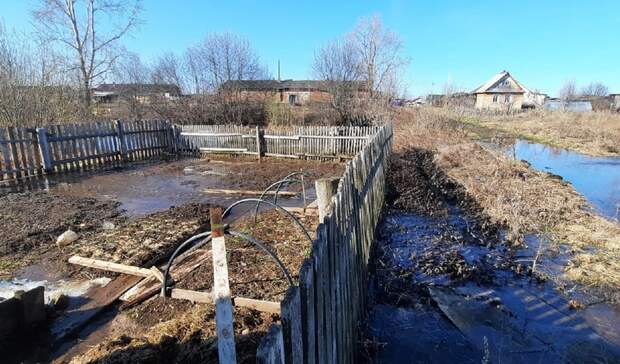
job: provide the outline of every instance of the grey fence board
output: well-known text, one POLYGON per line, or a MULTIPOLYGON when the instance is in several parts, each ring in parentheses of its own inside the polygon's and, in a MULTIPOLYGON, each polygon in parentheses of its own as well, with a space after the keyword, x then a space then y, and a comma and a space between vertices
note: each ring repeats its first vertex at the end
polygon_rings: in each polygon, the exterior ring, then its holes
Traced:
MULTIPOLYGON (((392 125, 385 125, 374 129, 353 129, 350 134, 364 138, 348 139, 358 141, 363 145, 348 144, 338 145, 339 138, 306 138, 314 141, 325 140, 332 144, 330 153, 341 153, 343 147, 350 151, 361 148, 347 166, 332 202, 332 210, 319 224, 311 255, 303 264, 300 273, 300 285, 287 291, 286 310, 283 303, 283 340, 281 344, 268 337, 261 342, 260 347, 263 352, 284 352, 285 362, 299 362, 299 346, 303 353, 303 363, 353 363, 357 361, 358 325, 362 317, 367 283, 369 252, 384 201, 386 164, 391 149, 392 125), (295 330, 288 329, 289 314, 300 310, 301 330, 301 335, 297 335, 295 330), (293 310, 291 297, 299 297, 299 306, 293 310), (365 133, 373 133, 370 142, 366 144, 365 133)), ((277 146, 279 153, 296 153, 297 146, 283 143, 277 146)), ((324 143, 309 143, 309 151, 314 153, 330 146, 324 143)), ((307 129, 314 135, 329 135, 330 129, 307 129)), ((278 361, 266 361, 261 355, 260 363, 274 363, 278 361)), ((281 138, 288 142, 295 142, 295 138, 281 138)), ((281 135, 296 136, 282 131, 281 135)), ((301 130, 295 130, 298 136, 301 130)))
POLYGON ((345 158, 351 158, 362 149, 372 135, 378 131, 380 127, 336 127, 314 126, 288 127, 268 127, 260 131, 261 137, 256 139, 256 128, 224 125, 184 125, 180 134, 188 148, 206 153, 227 153, 260 155, 290 158, 324 159, 345 158))
POLYGON ((174 153, 178 150, 178 139, 170 137, 175 133, 176 127, 165 121, 104 121, 93 123, 50 125, 36 129, 12 127, 0 128, 0 181, 11 182, 25 178, 55 172, 65 172, 95 168, 127 161, 134 161, 155 158, 174 153))

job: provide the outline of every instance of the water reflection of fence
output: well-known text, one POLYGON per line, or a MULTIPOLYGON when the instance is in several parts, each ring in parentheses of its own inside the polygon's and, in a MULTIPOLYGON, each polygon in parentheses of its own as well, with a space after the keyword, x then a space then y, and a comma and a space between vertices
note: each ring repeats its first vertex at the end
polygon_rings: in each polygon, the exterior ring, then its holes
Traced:
POLYGON ((282 325, 274 325, 260 344, 257 354, 258 363, 352 363, 356 361, 356 349, 358 341, 358 322, 362 318, 367 282, 367 270, 370 248, 384 201, 385 179, 388 155, 391 149, 392 125, 385 125, 377 131, 370 142, 349 162, 333 199, 331 211, 321 222, 317 230, 317 237, 313 244, 311 256, 304 261, 299 276, 299 286, 291 287, 281 305, 282 325))
POLYGON ((12 180, 40 176, 46 173, 71 171, 97 168, 101 166, 130 161, 144 160, 175 152, 178 138, 175 129, 169 122, 161 121, 110 121, 93 123, 50 125, 38 128, 20 128, 16 127, 0 128, 0 180, 12 180))
POLYGON ((182 125, 181 139, 186 143, 186 148, 193 150, 198 150, 204 153, 227 153, 260 155, 290 158, 328 159, 341 158, 351 158, 359 152, 367 142, 369 137, 375 134, 379 130, 376 126, 364 127, 338 127, 316 126, 280 127, 270 127, 266 128, 220 125, 182 125))

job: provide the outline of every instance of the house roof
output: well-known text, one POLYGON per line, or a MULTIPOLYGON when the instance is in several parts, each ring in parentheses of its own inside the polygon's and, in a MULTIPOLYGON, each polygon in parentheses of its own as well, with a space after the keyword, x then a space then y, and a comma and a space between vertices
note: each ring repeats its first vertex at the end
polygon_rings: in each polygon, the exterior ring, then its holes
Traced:
POLYGON ((92 89, 95 96, 103 96, 116 94, 133 93, 145 94, 160 93, 180 94, 180 89, 177 85, 169 84, 143 84, 139 83, 131 84, 119 84, 113 83, 111 84, 102 84, 92 89))
MULTIPOLYGON (((236 89, 252 91, 266 91, 270 90, 274 91, 285 90, 328 91, 330 85, 330 81, 314 80, 237 80, 224 82, 221 87, 224 89, 236 89)), ((359 89, 364 88, 364 83, 360 81, 352 81, 351 84, 356 84, 359 89)))
POLYGON ((473 94, 488 93, 528 93, 532 92, 519 82, 508 72, 504 70, 495 75, 485 83, 481 86, 472 92, 473 94), (503 81, 507 79, 513 81, 517 88, 511 87, 505 87, 497 86, 503 81))

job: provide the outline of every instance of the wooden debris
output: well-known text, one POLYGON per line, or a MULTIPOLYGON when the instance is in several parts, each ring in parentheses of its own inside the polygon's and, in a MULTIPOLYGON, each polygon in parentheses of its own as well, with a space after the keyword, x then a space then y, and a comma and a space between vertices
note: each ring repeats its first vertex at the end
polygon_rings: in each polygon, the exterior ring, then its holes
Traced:
POLYGON ((53 338, 57 342, 76 332, 86 325, 91 319, 119 298, 125 292, 141 280, 141 276, 129 275, 121 275, 113 280, 104 287, 97 288, 86 294, 87 303, 74 310, 66 311, 63 315, 71 318, 66 320, 56 320, 50 329, 53 338))
MULTIPOLYGON (((211 251, 206 249, 198 249, 189 251, 183 253, 177 257, 170 271, 170 275, 171 281, 179 281, 185 278, 193 271, 206 261, 211 259, 211 251)), ((121 305, 121 309, 126 309, 142 302, 160 292, 161 286, 161 282, 152 277, 143 280, 123 295, 120 299, 125 302, 121 305)))
MULTIPOLYGON (((263 191, 251 190, 241 190, 219 189, 202 189, 203 193, 214 194, 225 194, 248 195, 255 195, 259 196, 263 194, 263 191)), ((284 196, 289 197, 296 196, 298 192, 286 191, 279 191, 277 196, 284 196)), ((264 194, 267 195, 275 195, 275 191, 269 191, 264 194)))
POLYGON ((86 258, 78 256, 73 256, 69 258, 69 263, 79 265, 86 267, 109 271, 147 278, 152 277, 163 277, 157 268, 153 267, 150 269, 142 268, 116 263, 99 260, 90 258, 86 258), (158 272, 158 274, 153 271, 153 268, 158 272))

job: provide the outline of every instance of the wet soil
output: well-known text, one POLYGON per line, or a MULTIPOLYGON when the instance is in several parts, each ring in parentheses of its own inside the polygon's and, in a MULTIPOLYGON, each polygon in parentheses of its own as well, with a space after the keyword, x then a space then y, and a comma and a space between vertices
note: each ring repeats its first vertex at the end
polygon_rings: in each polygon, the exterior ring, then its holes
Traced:
MULTIPOLYGON (((81 234, 90 233, 101 231, 103 222, 107 221, 117 224, 125 220, 118 208, 119 202, 88 197, 81 197, 77 198, 65 196, 51 192, 37 191, 17 194, 10 194, 0 197, 0 256, 0 278, 5 278, 21 268, 34 264, 47 264, 58 256, 58 249, 55 244, 56 238, 66 230, 71 229, 81 234)), ((53 273, 55 269, 44 269, 53 273)), ((37 276, 35 272, 25 272, 37 276)))
MULTIPOLYGON (((126 311, 121 312, 93 333, 81 338, 80 346, 73 346, 69 352, 58 358, 56 362, 89 363, 113 363, 130 362, 143 363, 160 362, 215 362, 217 352, 213 306, 207 305, 195 305, 190 302, 156 297, 126 311), (101 331, 111 333, 106 339, 101 337, 101 331), (118 326, 129 328, 124 332, 119 331, 118 326)), ((236 296, 280 302, 289 285, 283 273, 271 258, 256 247, 240 239, 227 239, 228 263, 231 292, 236 296)), ((311 245, 301 230, 273 210, 259 215, 258 223, 254 225, 252 217, 247 217, 235 222, 233 229, 244 232, 261 240, 279 258, 295 280, 304 258, 308 255, 311 245)), ((260 339, 266 332, 271 324, 279 321, 279 316, 243 308, 234 308, 234 323, 239 362, 254 362, 254 355, 260 339)), ((202 291, 210 291, 213 280, 211 264, 204 264, 176 285, 181 288, 202 291)), ((312 231, 316 228, 316 218, 302 219, 307 230, 312 231)))
MULTIPOLYGON (((6 189, 0 191, 0 279, 13 278, 25 278, 38 280, 66 278, 66 270, 56 264, 61 259, 75 252, 74 248, 63 251, 55 245, 56 238, 69 228, 81 235, 96 238, 80 239, 84 246, 96 239, 94 250, 108 238, 115 238, 102 228, 105 222, 113 223, 116 227, 128 225, 132 221, 149 214, 192 203, 197 203, 227 206, 244 196, 204 194, 201 190, 208 188, 242 189, 259 190, 295 171, 305 171, 308 175, 305 182, 308 202, 314 199, 313 183, 316 178, 340 176, 344 168, 342 164, 326 162, 268 159, 263 160, 260 164, 250 158, 222 158, 218 159, 192 159, 140 165, 94 173, 61 175, 47 182, 48 191, 37 190, 20 193, 12 193, 6 189)), ((165 229, 174 224, 172 220, 185 218, 173 211, 170 216, 156 216, 150 228, 150 236, 143 234, 142 239, 156 238, 158 219, 169 222, 161 227, 165 229)), ((283 205, 299 206, 304 202, 298 197, 279 200, 283 205)), ((112 231, 113 235, 131 234, 143 228, 129 226, 121 232, 112 231)), ((109 256, 117 254, 115 259, 119 261, 126 252, 108 252, 109 256)), ((235 210, 236 217, 252 207, 247 206, 235 210)), ((286 189, 301 190, 299 184, 294 184, 286 189)), ((88 251, 87 246, 81 252, 88 251)))
MULTIPOLYGON (((232 158, 218 157, 218 159, 191 159, 141 166, 120 171, 112 171, 79 178, 78 183, 59 181, 53 184, 52 190, 64 195, 75 197, 94 196, 120 202, 120 207, 130 216, 140 216, 172 207, 194 202, 214 204, 226 206, 243 196, 208 194, 204 193, 203 189, 263 190, 272 183, 279 180, 292 172, 303 171, 307 173, 306 183, 308 198, 313 198, 313 185, 316 178, 340 176, 344 170, 344 165, 339 163, 294 160, 264 159, 261 163, 249 158, 232 158)), ((286 189, 296 191, 301 189, 299 184, 294 184, 286 189)), ((300 204, 299 198, 295 198, 296 204, 300 204)))
MULTIPOLYGON (((71 266, 65 262, 72 254, 146 267, 159 264, 173 249, 190 236, 209 229, 208 208, 215 204, 226 206, 242 196, 215 196, 202 193, 203 188, 249 189, 258 190, 294 171, 307 171, 306 186, 312 186, 314 179, 341 175, 343 164, 268 159, 259 164, 250 159, 232 158, 223 160, 186 160, 157 164, 149 164, 88 174, 60 176, 54 180, 46 181, 47 190, 37 190, 21 193, 0 193, 4 211, 1 230, 5 235, 0 256, 2 278, 12 278, 4 283, 29 285, 35 279, 48 286, 72 284, 115 275, 99 271, 71 266), (69 228, 77 232, 81 238, 69 246, 60 248, 55 244, 56 237, 69 228)), ((58 347, 46 359, 47 343, 40 341, 30 343, 43 347, 43 353, 35 358, 37 362, 50 360, 84 362, 200 362, 217 356, 212 307, 156 297, 125 311, 113 307, 69 341, 58 347)), ((227 240, 231 289, 234 295, 279 302, 289 286, 284 274, 266 254, 251 244, 231 238, 227 240)), ((243 213, 254 209, 252 204, 238 209, 226 219, 235 229, 260 239, 279 257, 294 279, 304 258, 310 253, 310 242, 292 222, 274 211, 262 210, 256 226, 251 218, 242 218, 243 213)), ((235 309, 235 328, 238 340, 238 353, 241 362, 253 362, 256 349, 262 335, 280 317, 247 309, 235 309)), ((183 280, 177 283, 179 287, 204 291, 209 291, 213 280, 210 264, 204 264, 183 280)), ((308 231, 316 229, 316 216, 300 219, 308 231)), ((286 205, 301 206, 302 198, 280 199, 286 205)), ((29 361, 28 356, 17 355, 15 361, 29 361)), ((309 203, 313 198, 313 188, 307 188, 309 203)), ((287 189, 300 190, 298 185, 287 189)))
POLYGON ((592 300, 584 289, 546 278, 558 275, 568 260, 570 249, 550 244, 536 236, 528 236, 522 241, 507 240, 502 225, 492 224, 462 187, 450 180, 433 162, 433 152, 411 149, 394 157, 388 181, 389 194, 388 207, 380 224, 372 255, 368 313, 363 335, 364 361, 376 363, 479 362, 620 362, 620 342, 618 338, 620 323, 620 306, 592 300))

